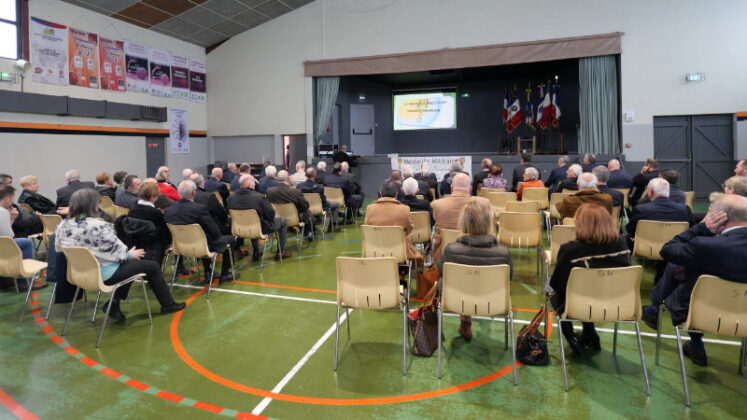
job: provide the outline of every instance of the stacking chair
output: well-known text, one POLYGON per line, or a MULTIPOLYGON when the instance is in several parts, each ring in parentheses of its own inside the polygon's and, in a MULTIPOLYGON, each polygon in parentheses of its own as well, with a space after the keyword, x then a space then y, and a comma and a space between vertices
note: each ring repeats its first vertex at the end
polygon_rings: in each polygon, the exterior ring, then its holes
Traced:
POLYGON ((404 232, 401 226, 382 226, 362 225, 361 230, 362 250, 361 257, 366 258, 393 257, 397 264, 407 266, 408 272, 407 289, 410 289, 412 266, 412 261, 407 259, 407 247, 404 232))
POLYGON ((447 245, 456 241, 459 237, 465 234, 459 230, 445 229, 439 229, 441 237, 441 254, 442 256, 447 245))
MULTIPOLYGON (((506 329, 505 340, 508 347, 507 333, 510 328, 510 337, 513 371, 513 385, 517 385, 517 379, 513 311, 511 304, 510 289, 510 268, 507 264, 487 266, 475 266, 452 263, 445 263, 443 267, 443 279, 441 297, 438 307, 438 337, 441 337, 443 313, 444 309, 461 315, 493 317, 500 315, 505 316, 505 325, 506 329)), ((442 340, 438 339, 438 378, 441 379, 442 340)))
POLYGON ((507 201, 505 207, 505 212, 516 212, 535 213, 539 211, 540 201, 507 201))
POLYGON ((641 258, 653 260, 663 260, 659 253, 664 244, 668 242, 675 236, 687 230, 690 225, 686 222, 669 222, 646 220, 642 220, 637 223, 634 244, 633 255, 641 258))
POLYGON ((417 193, 416 198, 421 200, 425 199, 424 195, 418 194, 417 193))
MULTIPOLYGON (((681 336, 682 332, 701 332, 741 338, 741 346, 738 370, 740 375, 744 375, 744 367, 747 356, 747 305, 747 284, 728 281, 711 275, 701 275, 698 279, 692 292, 687 320, 683 324, 675 326, 683 388, 686 406, 690 406, 690 400, 685 367, 681 336)), ((657 333, 657 357, 660 337, 657 333)))
POLYGON ((574 226, 575 228, 575 218, 569 217, 565 217, 564 219, 563 217, 563 221, 562 225, 565 226, 574 226))
POLYGON ((502 192, 506 192, 505 188, 481 188, 480 190, 479 188, 477 195, 483 197, 488 198, 489 194, 493 193, 502 192))
POLYGON ((62 217, 58 215, 54 214, 41 214, 39 216, 42 222, 43 226, 42 238, 47 247, 49 247, 49 236, 55 233, 57 225, 62 221, 62 217))
POLYGON ((298 250, 299 256, 301 255, 303 242, 305 231, 305 223, 300 220, 298 211, 294 203, 282 203, 282 204, 272 203, 272 206, 276 213, 276 217, 285 217, 287 220, 287 228, 295 228, 299 231, 298 242, 298 250))
MULTIPOLYGON (((208 283, 208 287, 207 300, 210 296, 217 257, 220 254, 209 250, 206 235, 199 224, 179 225, 167 224, 172 236, 172 251, 175 256, 171 285, 172 290, 175 281, 178 263, 181 257, 203 258, 208 258, 212 260, 210 277, 207 277, 208 283)), ((233 260, 233 254, 230 244, 227 244, 231 261, 232 276, 235 282, 235 274, 233 260)))
POLYGON ((227 182, 222 182, 222 184, 226 186, 227 189, 230 193, 231 189, 231 184, 227 182))
MULTIPOLYGON (((313 217, 314 216, 320 216, 322 221, 321 231, 323 240, 325 236, 325 229, 327 221, 327 212, 323 208, 321 197, 318 193, 303 193, 304 198, 309 202, 310 207, 309 209, 313 217)), ((312 228, 312 235, 314 235, 314 231, 312 228)))
POLYGON ((223 206, 223 199, 219 192, 217 191, 212 192, 217 199, 219 203, 223 206))
MULTIPOLYGON (((633 323, 635 327, 639 352, 646 390, 646 395, 650 395, 650 388, 639 324, 641 317, 640 283, 643 270, 642 266, 628 266, 630 267, 594 269, 590 268, 573 268, 568 281, 564 313, 555 313, 559 326, 561 320, 600 323, 614 322, 613 349, 613 357, 616 356, 618 322, 633 323)), ((564 344, 564 339, 561 328, 557 328, 558 333, 565 391, 568 391, 568 385, 564 344)))
POLYGON ((88 248, 80 247, 62 247, 62 251, 67 258, 68 270, 67 281, 76 286, 76 290, 73 297, 61 335, 64 336, 79 292, 81 288, 85 291, 95 291, 101 293, 109 293, 110 297, 103 323, 96 344, 96 348, 99 348, 100 344, 110 311, 114 295, 118 288, 138 280, 140 281, 143 288, 144 297, 148 313, 149 320, 152 326, 152 316, 144 279, 145 274, 141 273, 119 282, 113 285, 107 285, 103 282, 100 264, 93 254, 88 248))
POLYGON ((13 239, 9 237, 0 237, 0 276, 13 278, 17 293, 20 293, 17 279, 21 277, 27 279, 27 291, 25 301, 19 319, 19 324, 21 323, 32 292, 34 283, 41 273, 47 267, 47 263, 31 259, 23 259, 21 250, 13 239))
POLYGON ((550 270, 551 265, 555 264, 557 260, 557 256, 560 246, 576 239, 576 231, 575 226, 563 225, 554 225, 552 228, 552 238, 550 241, 550 250, 546 250, 544 253, 545 269, 546 276, 545 291, 550 292, 549 285, 551 275, 550 270))
MULTIPOLYGON (((402 299, 400 292, 399 279, 396 259, 392 257, 366 258, 336 257, 337 275, 337 310, 334 361, 334 368, 336 372, 338 365, 339 331, 341 309, 345 307, 348 336, 350 340, 350 327, 349 308, 358 309, 380 310, 387 309, 400 309, 402 313, 402 372, 405 376, 407 372, 408 310, 407 299, 402 299)), ((408 289, 405 295, 410 295, 408 289)))
POLYGON ((632 188, 613 188, 616 190, 622 193, 624 198, 624 201, 623 208, 627 209, 629 206, 629 196, 631 189, 632 188))
POLYGON ((693 191, 686 191, 685 194, 685 201, 686 205, 690 208, 691 212, 694 212, 694 202, 695 192, 693 191))
POLYGON ((521 248, 528 249, 535 248, 537 252, 537 272, 539 273, 542 250, 542 235, 540 215, 535 210, 533 213, 513 212, 506 212, 501 215, 501 222, 498 234, 498 242, 513 248, 521 248))
POLYGON ((612 211, 612 217, 618 231, 620 230, 620 226, 621 208, 620 206, 613 206, 612 211))
POLYGON ((535 201, 539 202, 539 210, 545 210, 549 208, 549 202, 548 195, 549 189, 545 187, 546 188, 525 188, 522 193, 522 201, 535 201))
POLYGON ((18 203, 19 207, 29 212, 33 213, 34 211, 32 207, 29 204, 25 203, 18 203))
POLYGON ((115 214, 114 204, 110 197, 106 196, 101 196, 100 207, 100 209, 113 218, 114 218, 115 214))
POLYGON ((129 211, 129 208, 115 205, 114 208, 114 214, 113 219, 118 219, 119 217, 128 215, 129 211))
POLYGON ((348 210, 350 210, 351 216, 357 226, 357 221, 354 216, 352 208, 347 208, 345 204, 344 194, 341 188, 324 187, 324 194, 328 201, 333 201, 338 203, 339 205, 338 211, 342 211, 344 216, 344 223, 347 223, 348 210))
POLYGON ((490 202, 492 211, 497 218, 501 213, 505 211, 506 203, 510 201, 517 201, 517 194, 514 192, 493 192, 495 193, 490 193, 486 196, 490 202))
POLYGON ((411 212, 410 214, 414 227, 412 231, 408 236, 411 243, 416 244, 428 243, 431 242, 431 234, 430 213, 423 211, 418 211, 416 212, 411 212))
POLYGON ((436 199, 437 195, 436 194, 436 189, 434 188, 430 188, 431 194, 434 199, 436 199))
POLYGON ((552 193, 550 197, 549 204, 549 210, 544 212, 545 217, 546 221, 546 225, 550 225, 552 220, 560 220, 561 216, 558 211, 556 205, 562 201, 567 196, 572 195, 572 193, 552 193))
MULTIPOLYGON (((232 222, 232 234, 237 238, 241 237, 250 240, 255 239, 264 241, 264 246, 259 272, 261 273, 263 269, 265 256, 267 249, 267 245, 273 235, 279 247, 278 233, 274 232, 267 235, 262 233, 261 224, 258 214, 254 209, 241 210, 229 209, 232 222)), ((282 262, 282 250, 278 251, 282 262)))

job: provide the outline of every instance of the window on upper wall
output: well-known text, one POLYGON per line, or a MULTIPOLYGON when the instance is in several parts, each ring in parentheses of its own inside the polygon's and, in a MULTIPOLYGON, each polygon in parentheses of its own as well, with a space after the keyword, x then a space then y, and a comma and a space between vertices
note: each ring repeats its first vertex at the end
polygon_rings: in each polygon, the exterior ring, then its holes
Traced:
POLYGON ((21 44, 20 15, 20 0, 0 0, 0 58, 17 59, 22 56, 21 44))

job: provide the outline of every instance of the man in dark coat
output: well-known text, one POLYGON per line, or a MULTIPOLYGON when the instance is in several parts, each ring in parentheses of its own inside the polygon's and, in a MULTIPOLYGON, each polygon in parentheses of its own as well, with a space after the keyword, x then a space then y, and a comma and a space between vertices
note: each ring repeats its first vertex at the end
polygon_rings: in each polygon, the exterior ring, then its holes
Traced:
POLYGON ((211 173, 211 177, 206 180, 204 186, 204 191, 211 193, 217 191, 221 197, 224 207, 226 204, 227 199, 230 194, 228 188, 221 180, 223 176, 223 171, 220 167, 215 167, 211 173))
POLYGON ((641 172, 633 177, 633 190, 630 195, 630 202, 632 206, 637 205, 640 198, 647 187, 649 181, 659 176, 659 163, 653 158, 649 158, 641 170, 641 172))
POLYGON ((618 159, 611 159, 607 166, 610 172, 609 179, 607 185, 611 188, 631 188, 633 184, 633 176, 625 172, 621 169, 621 165, 618 159))
POLYGON ((71 169, 65 173, 66 182, 66 186, 59 188, 56 192, 57 196, 56 201, 56 208, 64 207, 68 207, 70 198, 75 191, 85 188, 96 188, 92 182, 81 182, 79 173, 76 169, 71 169))
POLYGON ((568 156, 563 156, 559 157, 557 163, 558 167, 551 170, 551 172, 545 184, 549 189, 549 193, 555 192, 554 189, 555 184, 558 183, 567 178, 568 164, 568 156))
POLYGON ((403 181, 402 187, 403 195, 397 197, 398 201, 403 204, 409 206, 411 212, 424 211, 429 213, 431 226, 435 225, 435 221, 433 217, 433 212, 429 202, 424 199, 419 199, 415 196, 418 191, 418 182, 413 178, 408 178, 403 181))
POLYGON ((655 178, 649 183, 648 190, 648 195, 653 198, 651 202, 638 205, 634 207, 628 224, 626 227, 630 240, 635 237, 638 221, 643 220, 665 221, 676 222, 684 222, 693 223, 693 217, 691 212, 687 206, 683 204, 674 202, 669 199, 669 184, 666 180, 659 178, 655 178))
MULTIPOLYGON (((741 283, 747 283, 747 259, 744 254, 747 247, 747 198, 731 194, 720 197, 712 206, 704 221, 695 225, 669 242, 661 249, 660 254, 669 264, 662 278, 651 293, 652 304, 643 308, 643 319, 650 328, 657 329, 658 306, 663 303, 670 314, 674 325, 678 325, 686 321, 688 314, 691 294, 699 276, 706 274, 717 276, 725 280, 741 283)), ((707 366, 707 359, 701 333, 690 333, 691 341, 683 344, 683 351, 696 365, 707 366)), ((724 295, 725 299, 734 297, 724 295)))
MULTIPOLYGON (((679 185, 677 185, 679 177, 678 171, 671 169, 664 169, 659 172, 659 177, 665 179, 670 185, 670 192, 669 199, 674 202, 684 204, 686 201, 686 197, 685 193, 679 185)), ((639 199, 638 204, 643 204, 651 201, 650 197, 647 195, 639 199)))
POLYGON ((115 204, 116 206, 125 207, 131 210, 137 205, 139 191, 141 186, 141 181, 137 175, 131 174, 125 178, 123 186, 123 193, 116 197, 115 204))
POLYGON ((477 195, 477 185, 482 183, 486 179, 489 174, 489 169, 492 164, 492 160, 488 158, 484 158, 481 162, 481 171, 475 174, 473 178, 472 185, 472 195, 477 195))
POLYGON ((341 166, 339 162, 333 165, 332 173, 325 176, 324 179, 324 187, 340 188, 344 195, 345 205, 353 210, 354 216, 362 205, 363 198, 359 195, 353 194, 352 187, 349 180, 341 175, 341 166))
POLYGON ((601 192, 607 194, 611 196, 613 200, 613 206, 620 206, 622 210, 624 203, 624 196, 621 192, 610 187, 607 184, 609 176, 609 170, 604 165, 600 165, 593 168, 592 172, 597 178, 597 189, 601 192))
POLYGON ((337 232, 336 224, 337 220, 337 212, 339 208, 339 202, 332 202, 328 201, 324 193, 324 187, 320 186, 315 182, 316 174, 316 169, 312 168, 307 168, 305 171, 306 181, 302 182, 297 185, 297 189, 304 193, 315 193, 319 195, 322 203, 322 207, 325 212, 331 210, 330 215, 331 223, 328 229, 329 232, 337 232))
POLYGON ((512 189, 513 191, 517 191, 518 187, 518 183, 523 181, 524 170, 529 167, 534 167, 541 174, 540 168, 535 165, 531 163, 532 155, 528 153, 521 154, 520 163, 521 164, 513 168, 512 189))
POLYGON ((306 240, 313 241, 312 230, 314 227, 308 202, 301 191, 292 187, 289 178, 288 171, 282 170, 277 175, 278 184, 272 187, 267 190, 267 198, 270 203, 277 204, 293 204, 296 208, 301 220, 306 226, 306 232, 307 236, 306 240))

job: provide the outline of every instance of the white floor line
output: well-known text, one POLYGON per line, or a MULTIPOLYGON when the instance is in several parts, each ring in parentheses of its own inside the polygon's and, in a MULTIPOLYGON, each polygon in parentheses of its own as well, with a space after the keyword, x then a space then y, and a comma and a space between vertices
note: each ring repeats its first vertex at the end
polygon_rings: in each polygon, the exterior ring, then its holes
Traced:
POLYGON ((519 284, 533 294, 537 294, 538 292, 533 288, 527 284, 520 280, 519 279, 519 284))
MULTIPOLYGON (((291 296, 267 294, 237 290, 219 288, 213 287, 210 292, 224 292, 236 294, 248 295, 271 298, 306 302, 330 304, 336 305, 336 301, 295 297, 291 296)), ((194 289, 203 289, 205 286, 187 285, 183 285, 175 284, 174 287, 194 289)))
MULTIPOLYGON (((326 332, 299 361, 276 385, 271 392, 275 393, 279 393, 311 358, 331 335, 335 333, 336 327, 336 323, 331 325, 331 326, 326 332)), ((260 415, 272 401, 272 398, 266 397, 250 412, 254 415, 260 415)), ((345 311, 340 317, 339 324, 344 323, 347 317, 348 311, 345 311)), ((349 312, 353 312, 352 308, 349 312)))

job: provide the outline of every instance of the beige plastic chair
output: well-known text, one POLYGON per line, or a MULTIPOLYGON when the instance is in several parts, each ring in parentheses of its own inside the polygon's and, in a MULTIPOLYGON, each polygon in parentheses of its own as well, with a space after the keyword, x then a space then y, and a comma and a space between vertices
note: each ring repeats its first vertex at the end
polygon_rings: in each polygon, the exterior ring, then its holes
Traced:
POLYGON ((631 189, 632 188, 613 188, 616 190, 622 193, 624 197, 624 202, 623 206, 624 208, 628 208, 629 204, 629 196, 631 189))
POLYGON ((517 201, 517 194, 514 192, 493 192, 495 193, 490 193, 486 196, 490 202, 492 211, 497 218, 501 213, 505 211, 506 204, 510 201, 517 201))
POLYGON ((430 188, 431 194, 434 199, 437 197, 436 194, 436 189, 434 188, 430 188))
POLYGON ((272 203, 272 206, 276 213, 276 217, 283 217, 287 219, 287 228, 295 228, 299 231, 298 241, 298 250, 299 256, 301 255, 305 231, 305 223, 300 220, 298 211, 294 203, 281 203, 283 204, 272 203))
MULTIPOLYGON (((215 271, 216 260, 219 253, 210 251, 208 245, 206 236, 199 224, 179 225, 167 224, 172 236, 172 253, 177 256, 174 260, 171 288, 172 290, 175 281, 178 263, 181 258, 207 258, 212 259, 210 277, 206 276, 208 281, 208 288, 207 299, 209 299, 212 287, 212 282, 215 271)), ((229 256, 231 260, 231 266, 233 279, 235 282, 235 276, 233 260, 233 254, 230 244, 227 244, 229 256)))
POLYGON ((62 251, 66 257, 68 266, 67 277, 68 282, 77 287, 73 297, 61 335, 64 336, 79 292, 81 288, 86 291, 95 291, 99 293, 109 293, 110 297, 103 323, 96 344, 96 348, 99 348, 100 344, 110 311, 114 295, 118 288, 138 280, 140 281, 143 288, 144 296, 150 322, 152 326, 152 316, 147 293, 145 286, 144 273, 140 273, 119 282, 113 285, 107 285, 103 282, 100 264, 93 254, 88 248, 80 247, 62 247, 62 251))
POLYGON ((415 244, 431 242, 431 232, 430 213, 423 211, 419 211, 415 212, 411 212, 410 214, 414 227, 412 231, 408 236, 411 243, 415 244))
POLYGON ((664 244, 668 242, 677 235, 687 230, 690 225, 686 222, 667 222, 647 220, 640 220, 636 227, 634 243, 633 255, 641 258, 653 260, 663 260, 659 253, 664 244))
POLYGON ((21 250, 15 241, 9 237, 0 237, 0 277, 9 277, 14 279, 14 283, 16 288, 16 292, 20 294, 20 289, 18 283, 18 278, 26 278, 28 287, 25 300, 19 319, 19 324, 21 323, 33 289, 33 285, 36 280, 47 267, 47 263, 31 259, 23 259, 21 250))
POLYGON ((551 224, 551 219, 560 220, 561 216, 556 206, 560 202, 567 196, 572 195, 572 193, 554 193, 550 195, 549 207, 549 211, 545 211, 544 214, 546 219, 546 223, 549 227, 551 224))
POLYGON ((219 203, 223 206, 223 199, 219 192, 217 191, 212 192, 217 199, 219 203))
POLYGON ((451 196, 451 194, 447 193, 448 194, 444 194, 440 197, 442 198, 446 198, 451 196))
POLYGON ((447 245, 456 241, 459 237, 465 234, 459 230, 445 229, 439 229, 440 234, 441 238, 441 254, 442 256, 447 245))
POLYGON ((416 198, 422 200, 426 198, 423 195, 419 194, 418 195, 417 193, 416 198))
POLYGON ((519 248, 528 249, 535 248, 537 253, 537 271, 539 274, 542 249, 542 235, 540 215, 535 211, 534 213, 512 212, 506 212, 501 214, 501 222, 498 234, 498 242, 513 248, 519 248))
MULTIPOLYGON (((556 316, 559 326, 561 320, 600 323, 614 322, 613 349, 613 357, 616 356, 618 322, 633 323, 635 327, 639 352, 646 390, 646 395, 650 395, 650 388, 639 324, 642 310, 640 295, 640 285, 643 267, 639 266, 628 266, 630 267, 594 269, 590 268, 573 268, 569 277, 566 293, 564 313, 560 314, 556 312, 556 316)), ((565 391, 568 391, 568 385, 564 344, 564 340, 560 327, 558 332, 565 391)))
POLYGON ((115 214, 114 204, 110 197, 106 196, 101 196, 100 203, 100 209, 113 218, 114 218, 115 214))
POLYGON ((354 216, 352 208, 348 209, 345 205, 344 193, 341 188, 324 187, 324 193, 326 198, 328 202, 337 202, 339 205, 338 211, 342 211, 344 216, 344 222, 342 223, 347 223, 348 217, 348 210, 350 210, 351 217, 357 226, 357 221, 354 216))
POLYGON ((506 192, 505 188, 479 188, 477 194, 479 196, 483 197, 488 198, 490 193, 506 192))
POLYGON ((693 191, 686 191, 685 194, 685 204, 690 208, 691 212, 694 212, 694 202, 695 192, 693 191))
MULTIPOLYGON (((303 193, 304 198, 308 201, 309 205, 309 209, 312 215, 321 217, 322 221, 321 231, 322 235, 322 239, 324 239, 326 230, 325 229, 327 221, 327 212, 323 210, 323 205, 321 197, 318 193, 303 193)), ((313 228, 312 230, 312 236, 313 234, 313 228)))
POLYGON ((621 207, 619 206, 613 206, 612 211, 612 216, 613 220, 615 223, 618 231, 620 230, 621 214, 621 207))
MULTIPOLYGON (((263 269, 265 256, 267 249, 267 245, 270 241, 270 238, 274 236, 277 242, 278 238, 276 232, 266 235, 262 233, 261 222, 255 209, 238 210, 232 209, 229 211, 232 223, 232 234, 237 238, 264 240, 263 252, 259 272, 261 273, 263 269)), ((282 263, 282 252, 280 252, 280 257, 282 263)), ((250 254, 250 259, 252 258, 250 254)))
POLYGON ((399 226, 384 226, 362 225, 361 230, 362 252, 360 257, 367 258, 394 257, 397 264, 407 266, 408 272, 408 291, 410 287, 412 267, 412 262, 407 259, 407 247, 403 229, 399 226))
MULTIPOLYGON (((407 372, 408 308, 407 299, 402 299, 400 292, 399 278, 396 259, 392 257, 366 258, 336 257, 337 275, 337 310, 334 361, 334 368, 336 372, 338 365, 340 310, 345 307, 348 336, 350 340, 350 331, 349 308, 373 310, 398 309, 402 310, 402 372, 405 376, 407 372)), ((409 287, 405 294, 409 296, 409 287)))
MULTIPOLYGON (((711 275, 701 275, 698 279, 691 294, 689 310, 687 320, 682 324, 675 327, 683 386, 686 407, 690 405, 690 400, 683 354, 681 332, 698 332, 715 334, 724 336, 741 338, 741 346, 738 370, 740 375, 744 375, 744 367, 747 356, 747 284, 728 281, 711 275)), ((660 338, 657 334, 657 351, 660 338)))
POLYGON ((482 182, 478 182, 476 186, 476 194, 474 195, 481 196, 482 196, 481 193, 483 183, 482 182))
POLYGON ((122 216, 126 216, 129 212, 129 208, 115 205, 114 208, 114 215, 113 217, 115 220, 122 216))
MULTIPOLYGON (((487 266, 475 266, 452 263, 444 263, 442 289, 438 310, 438 338, 442 333, 442 322, 444 310, 470 316, 492 317, 501 315, 506 317, 506 330, 510 330, 510 342, 511 347, 513 371, 513 383, 515 387, 518 383, 516 365, 513 313, 510 294, 510 268, 507 264, 487 266)), ((438 339, 438 378, 441 379, 442 340, 438 339)), ((507 347, 509 340, 506 340, 507 347)))
POLYGON ((534 213, 538 212, 540 204, 538 201, 510 201, 506 203, 504 212, 523 212, 534 213))
POLYGON ((18 204, 20 208, 32 213, 35 211, 33 209, 29 204, 25 203, 16 203, 18 204))
POLYGON ((41 214, 39 216, 42 222, 43 226, 42 238, 47 247, 49 247, 49 236, 55 233, 58 224, 62 221, 62 217, 56 214, 41 214))
POLYGON ((551 265, 554 265, 557 261, 557 256, 560 246, 566 243, 568 243, 576 239, 576 231, 575 226, 561 225, 554 225, 552 228, 552 236, 550 242, 550 250, 545 250, 544 254, 546 281, 544 289, 548 293, 552 291, 549 285, 551 275, 550 270, 551 265))
POLYGON ((546 188, 525 188, 522 193, 522 201, 535 201, 539 202, 539 209, 545 210, 549 208, 549 198, 548 200, 549 189, 545 187, 546 188))
POLYGON ((563 194, 569 194, 571 195, 577 193, 575 192, 579 192, 577 190, 573 190, 564 188, 561 192, 563 194))
POLYGON ((231 184, 227 182, 223 182, 222 184, 226 186, 227 189, 230 193, 231 189, 231 184))

